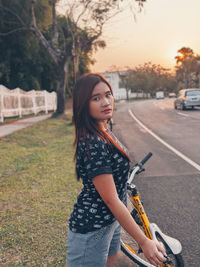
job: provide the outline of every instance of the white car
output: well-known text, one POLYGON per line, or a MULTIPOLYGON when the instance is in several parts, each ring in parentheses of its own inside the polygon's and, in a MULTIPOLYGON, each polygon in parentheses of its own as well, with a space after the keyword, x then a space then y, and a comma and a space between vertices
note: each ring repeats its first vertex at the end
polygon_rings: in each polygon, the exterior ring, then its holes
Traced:
POLYGON ((168 97, 171 98, 176 98, 176 94, 174 93, 169 93, 168 97))
POLYGON ((156 99, 164 99, 164 92, 163 91, 160 91, 156 92, 156 99))
POLYGON ((175 99, 174 103, 174 107, 175 109, 179 108, 183 110, 189 107, 189 108, 200 107, 200 88, 192 88, 190 89, 184 89, 180 90, 178 94, 177 99, 175 99))

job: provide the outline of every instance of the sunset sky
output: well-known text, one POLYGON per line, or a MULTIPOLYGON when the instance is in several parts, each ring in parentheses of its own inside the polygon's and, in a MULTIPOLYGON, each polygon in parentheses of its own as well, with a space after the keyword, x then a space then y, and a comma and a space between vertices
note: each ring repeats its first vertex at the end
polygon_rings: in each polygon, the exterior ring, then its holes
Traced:
POLYGON ((121 69, 125 68, 125 66, 134 67, 140 64, 142 65, 146 62, 151 61, 152 63, 159 64, 167 68, 174 68, 175 64, 174 58, 177 54, 177 50, 184 46, 192 48, 195 53, 200 54, 200 0, 148 0, 142 12, 142 13, 137 14, 137 20, 135 23, 133 15, 130 11, 123 12, 109 22, 104 29, 103 39, 107 42, 107 46, 104 50, 100 50, 93 56, 96 60, 95 65, 91 67, 91 70, 99 72, 109 70, 112 65, 115 65, 121 69))

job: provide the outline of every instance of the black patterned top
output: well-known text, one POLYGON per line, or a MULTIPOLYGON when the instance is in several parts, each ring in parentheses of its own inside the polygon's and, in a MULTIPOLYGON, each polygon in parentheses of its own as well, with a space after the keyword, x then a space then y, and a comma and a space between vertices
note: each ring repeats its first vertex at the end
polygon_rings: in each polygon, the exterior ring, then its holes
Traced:
MULTIPOLYGON (((76 163, 76 169, 78 174, 82 180, 83 186, 82 190, 77 199, 77 203, 74 205, 74 209, 70 217, 69 224, 70 230, 74 232, 83 233, 91 232, 110 224, 116 220, 109 209, 105 204, 96 189, 92 181, 93 177, 103 174, 112 174, 119 198, 126 204, 126 183, 128 178, 129 166, 129 159, 123 155, 114 145, 109 145, 108 143, 97 136, 93 135, 88 135, 86 140, 80 140, 78 144, 76 163)), ((117 138, 112 136, 116 141, 117 138)))

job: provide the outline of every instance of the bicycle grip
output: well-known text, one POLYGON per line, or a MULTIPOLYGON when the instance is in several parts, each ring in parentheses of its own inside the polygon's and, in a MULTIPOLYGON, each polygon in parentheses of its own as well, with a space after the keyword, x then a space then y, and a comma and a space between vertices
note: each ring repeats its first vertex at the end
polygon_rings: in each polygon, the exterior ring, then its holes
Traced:
POLYGON ((142 166, 143 165, 147 162, 152 155, 152 152, 149 152, 139 164, 140 165, 142 166))

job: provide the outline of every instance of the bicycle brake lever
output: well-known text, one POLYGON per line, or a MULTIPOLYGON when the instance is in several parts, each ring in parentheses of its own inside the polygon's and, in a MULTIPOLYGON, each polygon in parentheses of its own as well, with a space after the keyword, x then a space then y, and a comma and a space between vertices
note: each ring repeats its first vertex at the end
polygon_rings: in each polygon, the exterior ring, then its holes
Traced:
POLYGON ((145 168, 142 168, 140 169, 135 173, 138 174, 142 172, 145 171, 145 168))

